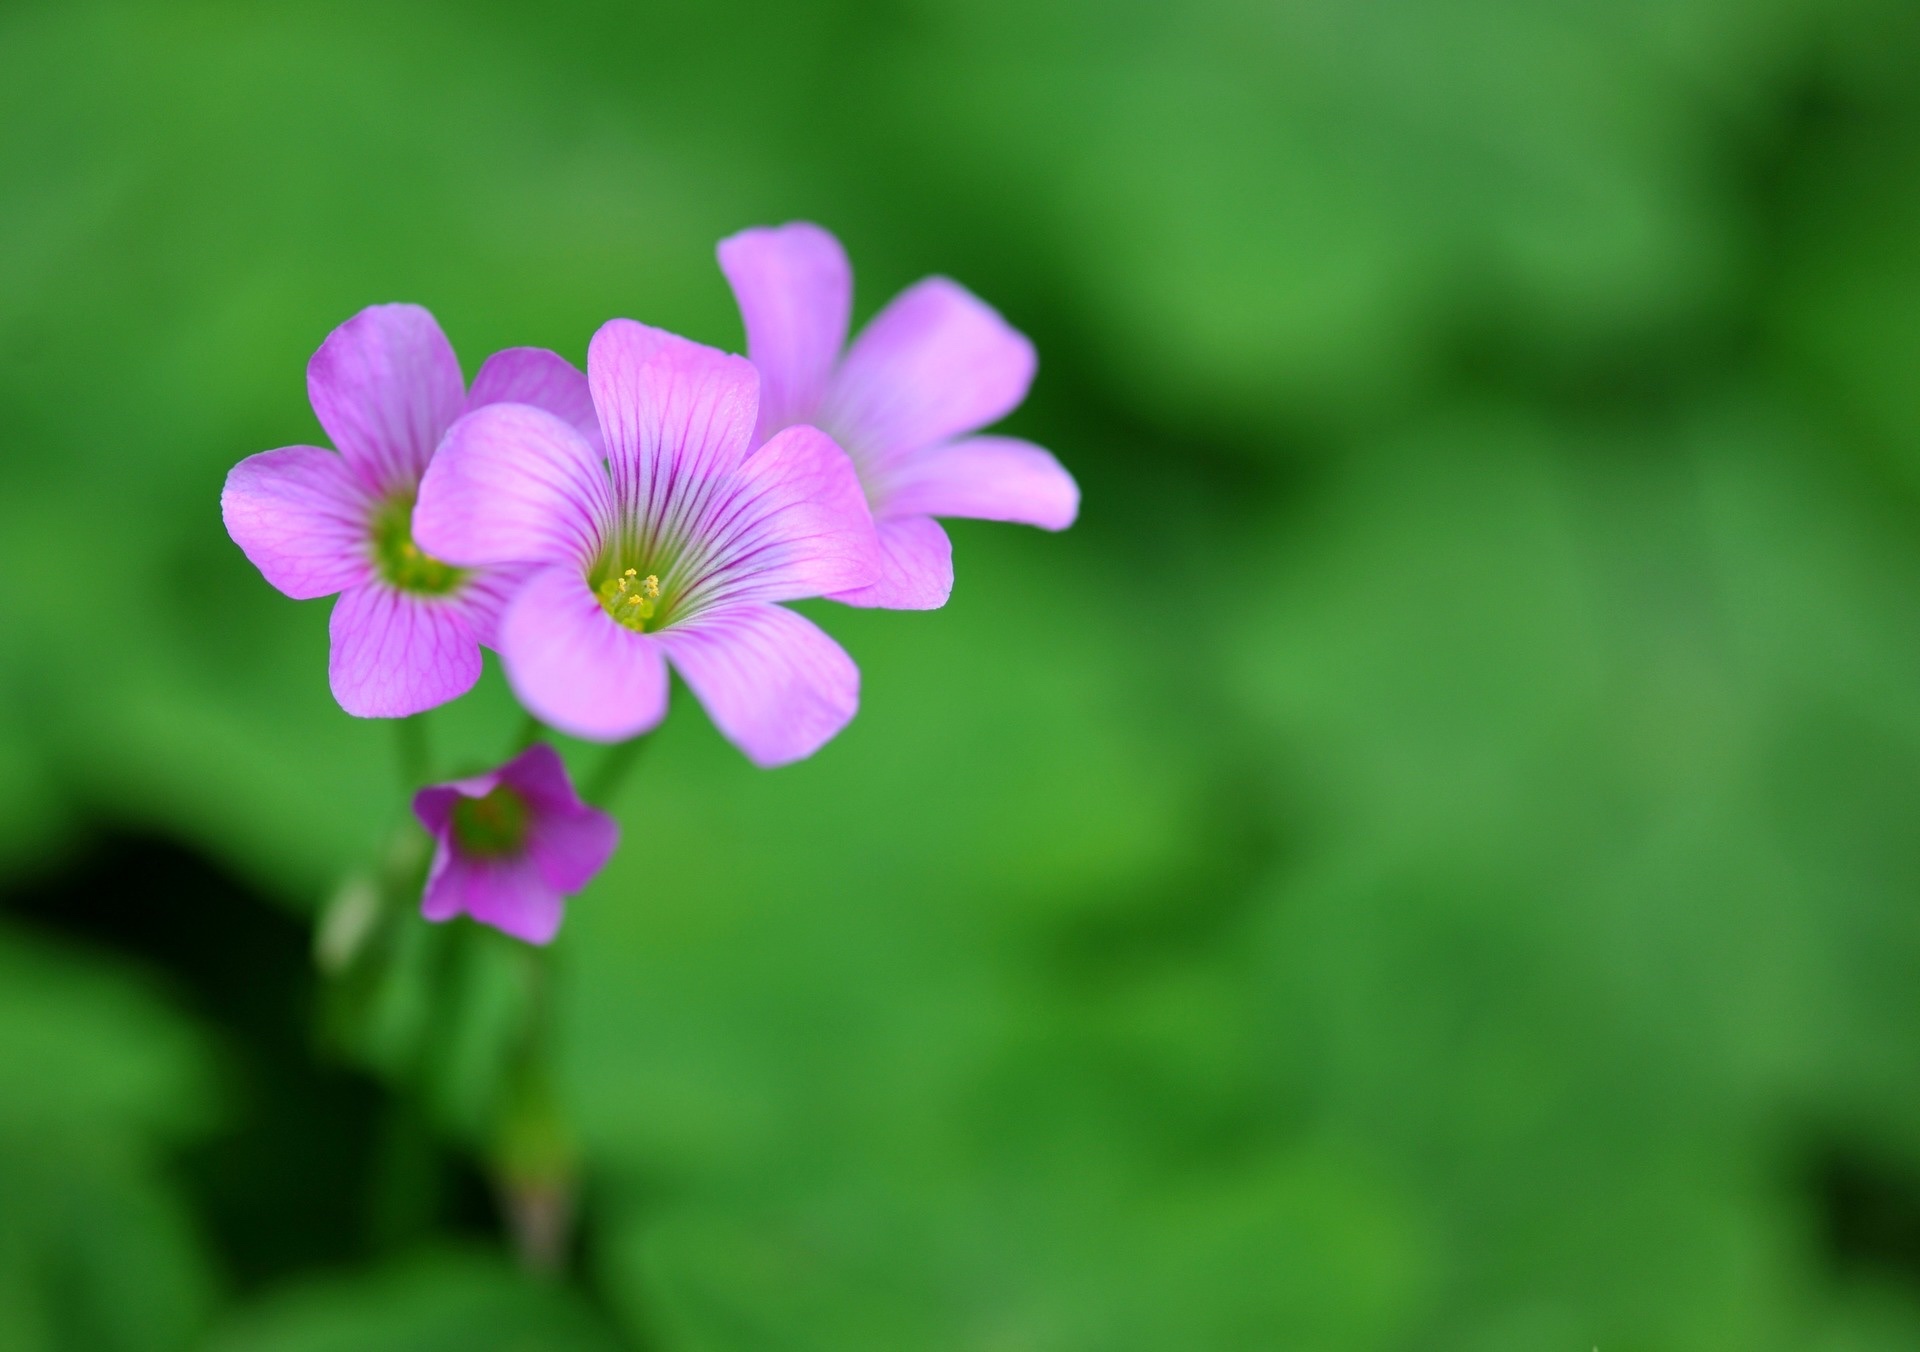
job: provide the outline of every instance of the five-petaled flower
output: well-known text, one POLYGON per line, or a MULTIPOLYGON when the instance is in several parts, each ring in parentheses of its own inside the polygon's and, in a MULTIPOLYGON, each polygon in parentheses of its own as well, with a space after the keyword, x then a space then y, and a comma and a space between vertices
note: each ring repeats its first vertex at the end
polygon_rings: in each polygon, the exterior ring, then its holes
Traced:
POLYGON ((430 921, 444 921, 461 914, 533 944, 549 943, 560 927, 566 898, 581 891, 604 866, 617 846, 618 826, 609 815, 580 801, 557 752, 545 744, 535 744, 501 767, 486 774, 422 788, 413 799, 413 812, 437 843, 422 901, 422 913, 430 921))
POLYGON ((935 517, 974 517, 1062 529, 1074 521, 1080 500, 1076 483, 1048 451, 1022 440, 972 434, 1005 416, 1023 401, 1036 367, 1033 346, 987 305, 950 279, 930 277, 903 291, 869 323, 845 353, 853 289, 850 263, 835 237, 816 225, 800 223, 745 230, 719 243, 719 260, 743 315, 750 356, 763 378, 757 441, 797 423, 824 429, 849 453, 856 467, 882 543, 881 574, 866 586, 840 589, 832 599, 863 606, 924 610, 945 604, 953 583, 950 541, 935 517))
POLYGON ((430 313, 415 305, 370 306, 331 332, 307 366, 311 406, 339 451, 297 445, 250 456, 230 471, 221 498, 227 531, 272 585, 296 600, 341 593, 331 615, 330 684, 343 709, 358 716, 393 717, 412 714, 458 697, 473 685, 481 672, 480 643, 490 643, 498 614, 520 578, 516 571, 459 567, 420 550, 411 529, 418 484, 446 430, 467 410, 507 400, 545 407, 590 440, 598 437, 584 376, 558 355, 538 348, 509 349, 487 359, 467 392, 455 353, 430 313))
POLYGON ((755 762, 768 767, 808 756, 847 724, 858 706, 858 670, 842 649, 812 623, 776 602, 853 591, 874 581, 878 546, 866 502, 847 456, 822 431, 796 425, 754 448, 760 381, 751 362, 629 320, 611 320, 589 345, 588 378, 606 455, 567 420, 537 408, 501 403, 470 413, 452 427, 422 481, 414 517, 415 538, 436 557, 458 566, 534 565, 501 616, 496 641, 510 684, 531 713, 564 731, 599 740, 619 740, 650 729, 665 715, 670 660, 723 732, 755 762))

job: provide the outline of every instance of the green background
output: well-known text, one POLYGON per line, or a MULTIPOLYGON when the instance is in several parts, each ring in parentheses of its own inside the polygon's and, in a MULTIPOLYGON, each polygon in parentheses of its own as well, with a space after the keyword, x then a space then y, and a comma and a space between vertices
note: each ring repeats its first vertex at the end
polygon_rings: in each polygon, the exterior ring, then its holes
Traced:
MULTIPOLYGON (((1916 8, 1878 0, 850 0, 836 5, 140 5, 69 2, 0 7, 0 892, 0 1352, 520 1349, 1390 1350, 1885 1349, 1920 1347, 1920 56, 1916 8), (314 1023, 300 936, 325 895, 380 848, 403 802, 388 728, 346 717, 325 687, 326 605, 278 597, 224 536, 216 502, 225 470, 254 450, 317 439, 302 367, 327 330, 367 303, 410 299, 436 312, 470 372, 496 347, 540 343, 580 361, 595 326, 622 314, 735 348, 741 331, 711 250, 736 228, 797 218, 827 224, 855 260, 857 321, 925 273, 958 277, 1037 341, 1041 375, 1008 429, 1048 444, 1083 484, 1082 520, 1066 535, 957 522, 954 600, 927 615, 806 606, 863 668, 860 717, 811 762, 763 774, 722 741, 684 690, 619 803, 624 849, 572 910, 560 944, 562 1085, 589 1171, 583 1249, 565 1284, 514 1276, 486 1207, 460 1204, 459 1039, 431 1052, 448 1086, 422 1136, 452 1199, 392 1204, 391 1160, 309 1187, 335 1121, 298 1108, 310 1080, 377 1122, 408 1103, 311 1036, 250 1055, 266 1022, 314 1023), (173 882, 88 868, 132 839, 187 860, 173 882), (266 1014, 205 994, 254 973, 266 1014)), ((517 718, 497 671, 430 723, 443 766, 502 755, 517 718)))

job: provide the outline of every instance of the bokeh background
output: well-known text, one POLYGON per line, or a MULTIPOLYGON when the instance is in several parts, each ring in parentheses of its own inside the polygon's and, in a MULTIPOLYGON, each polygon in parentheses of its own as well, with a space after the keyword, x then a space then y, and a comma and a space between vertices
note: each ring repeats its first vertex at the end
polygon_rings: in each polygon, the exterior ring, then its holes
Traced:
MULTIPOLYGON (((1920 1341, 1920 11, 1892 0, 1037 0, 846 0, 831 4, 60 4, 0 8, 0 1350, 15 1352, 954 1349, 958 1352, 1914 1348, 1920 1341), (711 249, 734 229, 798 217, 834 228, 856 262, 856 320, 930 271, 964 280, 1037 340, 1042 373, 1008 428, 1052 447, 1083 482, 1083 519, 1065 535, 959 522, 952 604, 909 616, 809 607, 864 668, 860 718, 810 763, 762 774, 724 744, 684 692, 619 804, 626 848, 573 911, 560 946, 562 1090, 587 1162, 580 1252, 565 1282, 518 1276, 461 1117, 463 1038, 427 1036, 427 1089, 328 1039, 308 939, 322 899, 387 841, 402 805, 390 729, 341 714, 325 687, 326 607, 273 594, 220 529, 219 482, 244 454, 316 438, 303 364, 329 328, 369 302, 426 303, 472 370, 495 347, 542 343, 579 360, 597 323, 624 314, 734 348, 741 333, 711 249)), ((429 720, 442 766, 500 755, 517 718, 493 670, 477 693, 429 720)))

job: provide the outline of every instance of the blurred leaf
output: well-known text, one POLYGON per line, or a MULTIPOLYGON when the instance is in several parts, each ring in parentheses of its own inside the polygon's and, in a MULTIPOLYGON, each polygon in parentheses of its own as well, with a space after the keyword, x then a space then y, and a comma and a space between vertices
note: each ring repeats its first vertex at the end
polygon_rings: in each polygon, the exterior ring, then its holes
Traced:
POLYGON ((124 975, 0 934, 0 1346, 25 1352, 168 1352, 186 1347, 210 1314, 214 1283, 198 1236, 163 1166, 160 1151, 206 1128, 213 1099, 204 1052, 192 1028, 124 975))
POLYGON ((414 1258, 377 1273, 316 1281, 275 1294, 234 1314, 208 1345, 209 1352, 453 1352, 611 1352, 622 1346, 579 1301, 558 1290, 522 1277, 496 1259, 450 1253, 414 1258))

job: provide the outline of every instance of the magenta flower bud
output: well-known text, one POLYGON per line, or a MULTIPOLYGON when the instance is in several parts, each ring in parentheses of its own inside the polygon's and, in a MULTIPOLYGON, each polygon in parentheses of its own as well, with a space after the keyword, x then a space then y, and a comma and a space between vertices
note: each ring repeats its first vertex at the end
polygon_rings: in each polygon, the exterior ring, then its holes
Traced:
POLYGON ((559 755, 548 745, 536 744, 493 772, 420 789, 413 801, 413 812, 437 843, 422 901, 422 914, 437 923, 461 914, 532 944, 548 944, 560 928, 566 898, 581 891, 605 865, 618 843, 618 824, 606 813, 583 803, 575 791, 559 755))
POLYGON ((949 278, 927 277, 896 296, 847 346, 853 284, 851 266, 837 238, 815 224, 799 222, 739 232, 718 244, 719 261, 742 313, 750 357, 762 380, 755 445, 796 424, 824 430, 851 457, 876 527, 881 551, 878 577, 864 585, 835 591, 831 599, 862 607, 925 609, 943 606, 954 583, 950 541, 935 517, 963 517, 1023 523, 1059 531, 1074 522, 1080 504, 1077 483, 1047 450, 1016 438, 978 434, 1022 403, 1037 367, 1033 345, 988 305, 949 278))

